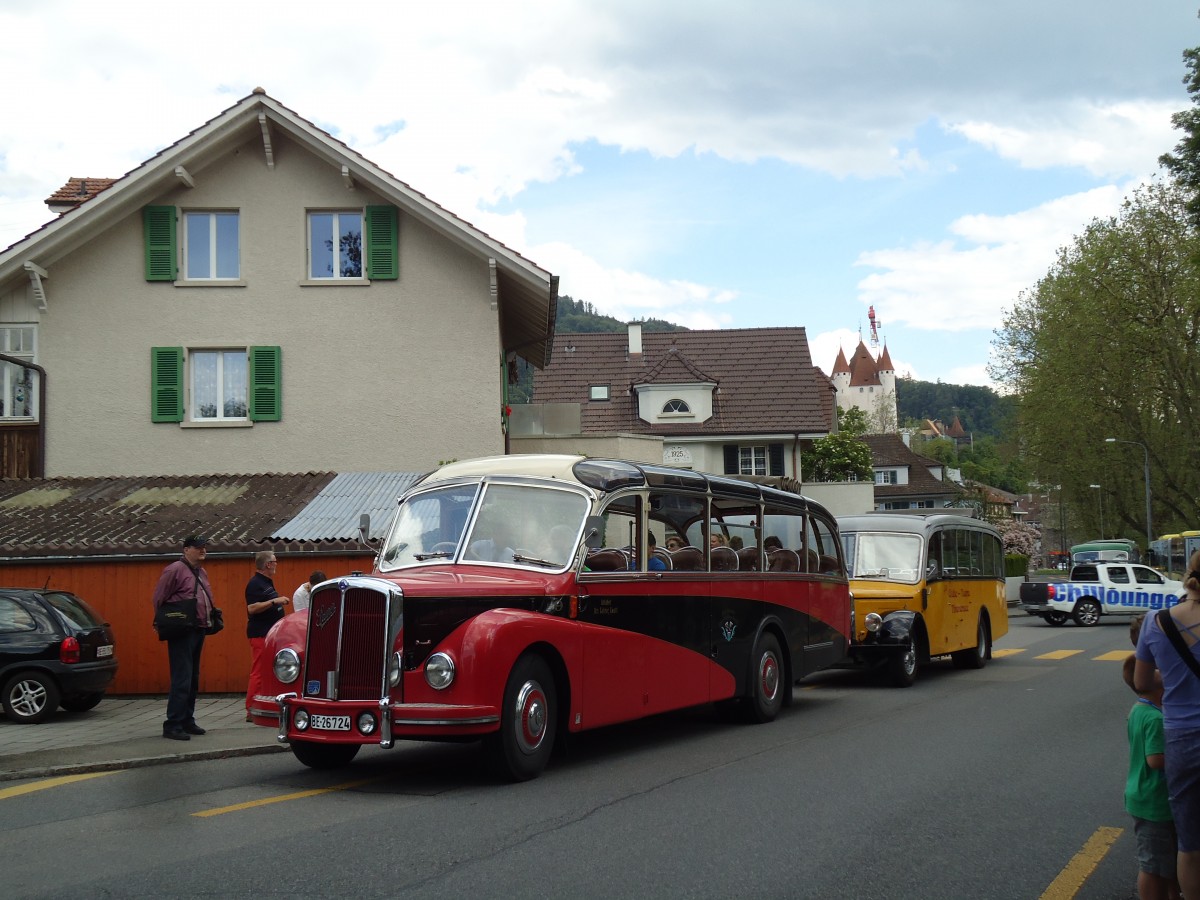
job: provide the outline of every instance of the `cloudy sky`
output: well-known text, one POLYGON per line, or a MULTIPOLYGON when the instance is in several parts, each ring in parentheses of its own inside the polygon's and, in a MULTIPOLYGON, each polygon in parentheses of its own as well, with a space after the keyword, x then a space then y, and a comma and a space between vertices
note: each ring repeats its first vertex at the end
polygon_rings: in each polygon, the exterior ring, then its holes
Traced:
POLYGON ((969 0, 561 0, 326 3, 210 0, 201 5, 123 0, 0 0, 1 68, 5 115, 0 117, 0 247, 8 246, 50 218, 43 201, 69 177, 119 176, 259 87, 415 188, 561 277, 560 291, 621 319, 656 316, 695 328, 806 326, 816 362, 829 370, 839 345, 852 352, 873 308, 896 366, 922 379, 981 384, 1001 312, 1048 270, 1056 253, 1094 218, 1108 216, 1178 140, 1169 115, 1188 106, 1181 51, 1200 44, 1196 5, 1180 0, 1010 0, 998 4, 969 0))

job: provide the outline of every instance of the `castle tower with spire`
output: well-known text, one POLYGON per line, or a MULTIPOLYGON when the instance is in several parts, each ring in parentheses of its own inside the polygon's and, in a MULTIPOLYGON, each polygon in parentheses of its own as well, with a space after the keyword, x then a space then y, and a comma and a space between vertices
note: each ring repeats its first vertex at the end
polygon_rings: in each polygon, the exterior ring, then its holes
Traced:
POLYGON ((836 402, 839 409, 859 408, 866 414, 870 432, 875 433, 896 432, 898 423, 895 369, 885 343, 878 360, 873 356, 862 339, 849 361, 840 347, 830 376, 836 390, 836 402))

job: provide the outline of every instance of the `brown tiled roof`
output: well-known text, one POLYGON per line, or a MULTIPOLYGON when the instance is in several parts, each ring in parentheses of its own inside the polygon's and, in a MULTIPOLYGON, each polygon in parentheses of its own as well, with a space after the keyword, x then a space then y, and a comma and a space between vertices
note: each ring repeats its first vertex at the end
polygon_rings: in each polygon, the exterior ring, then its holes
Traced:
POLYGON ((885 344, 877 366, 879 371, 894 371, 894 366, 890 357, 886 344, 885 344))
POLYGON ((966 433, 958 416, 956 414, 948 429, 944 432, 947 437, 956 438, 966 437, 966 433))
POLYGON ((908 484, 900 485, 876 484, 875 489, 875 500, 884 500, 899 497, 954 497, 962 494, 961 488, 951 482, 938 479, 930 470, 928 466, 940 464, 911 450, 897 434, 879 434, 875 435, 864 435, 861 439, 870 447, 873 467, 908 467, 908 484))
MULTIPOLYGON (((209 552, 248 552, 270 545, 280 551, 300 548, 282 546, 270 536, 303 509, 336 476, 332 472, 286 474, 22 479, 0 479, 0 559, 60 556, 136 555, 178 551, 184 536, 195 532, 209 537, 209 552)), ((333 550, 362 549, 350 542, 342 541, 302 548, 333 550)))
POLYGON ((628 354, 628 333, 557 333, 549 367, 534 373, 533 402, 580 402, 582 433, 632 432, 667 435, 705 435, 771 433, 827 434, 834 418, 832 382, 812 364, 804 327, 643 332, 641 355, 628 354), (713 416, 707 422, 651 424, 640 419, 633 385, 660 383, 693 383, 715 381, 713 416), (591 384, 610 384, 610 401, 589 401, 591 384))
POLYGON ((877 363, 864 343, 860 340, 855 352, 848 365, 851 373, 850 386, 857 386, 880 385, 877 363))
POLYGON ((110 178, 85 178, 71 177, 65 185, 57 190, 48 198, 44 202, 53 209, 77 206, 93 197, 113 184, 118 179, 110 178))

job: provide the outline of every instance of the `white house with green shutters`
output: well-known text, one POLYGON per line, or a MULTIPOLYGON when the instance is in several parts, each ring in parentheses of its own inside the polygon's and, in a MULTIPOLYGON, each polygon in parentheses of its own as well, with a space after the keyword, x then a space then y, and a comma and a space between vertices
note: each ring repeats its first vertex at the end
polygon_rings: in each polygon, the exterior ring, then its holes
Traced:
POLYGON ((541 368, 550 358, 558 278, 449 212, 258 89, 119 179, 73 179, 47 203, 62 215, 0 253, 0 477, 337 471, 425 470, 442 460, 505 452, 505 385, 517 355, 541 368))

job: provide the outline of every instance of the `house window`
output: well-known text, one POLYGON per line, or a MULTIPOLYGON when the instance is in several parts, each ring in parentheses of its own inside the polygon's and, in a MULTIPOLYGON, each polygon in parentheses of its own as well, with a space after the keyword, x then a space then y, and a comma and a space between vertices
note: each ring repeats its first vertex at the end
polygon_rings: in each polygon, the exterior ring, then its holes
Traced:
MULTIPOLYGON (((38 416, 37 403, 38 373, 34 370, 0 359, 0 420, 34 419, 38 416)), ((36 362, 36 326, 32 324, 0 326, 0 353, 32 363, 36 362)))
POLYGON ((185 212, 184 217, 185 277, 190 280, 238 279, 240 275, 239 228, 239 214, 235 212, 185 212))
POLYGON ((254 346, 237 348, 206 348, 152 347, 152 397, 151 418, 153 422, 195 423, 206 424, 269 421, 279 421, 281 417, 281 352, 278 346, 254 346))
POLYGON ((609 385, 591 385, 590 390, 590 400, 595 401, 606 401, 610 399, 610 389, 609 385))
POLYGON ((692 411, 687 403, 681 399, 670 399, 663 407, 662 414, 667 415, 675 414, 676 415, 690 415, 692 411))
POLYGON ((189 352, 190 405, 189 416, 192 421, 213 421, 246 420, 248 412, 248 361, 245 348, 237 350, 198 350, 189 352))
POLYGON ((309 231, 309 276, 314 279, 363 278, 363 214, 359 211, 340 211, 336 212, 310 212, 308 217, 309 231))
POLYGON ((881 470, 874 473, 874 480, 876 485, 895 485, 898 483, 896 470, 881 470))
POLYGON ((767 475, 767 459, 765 446, 739 447, 739 465, 738 474, 749 475, 767 475))

